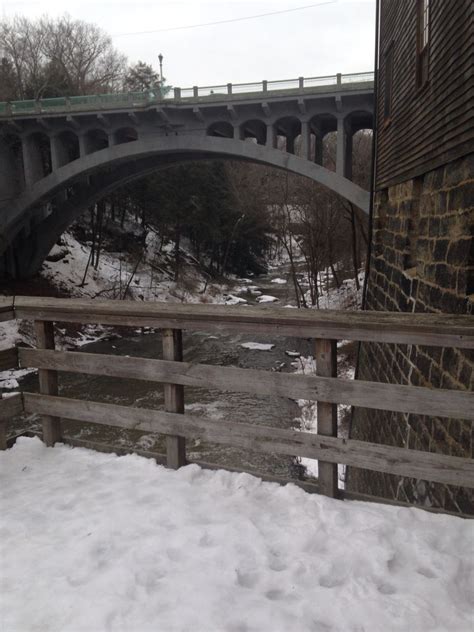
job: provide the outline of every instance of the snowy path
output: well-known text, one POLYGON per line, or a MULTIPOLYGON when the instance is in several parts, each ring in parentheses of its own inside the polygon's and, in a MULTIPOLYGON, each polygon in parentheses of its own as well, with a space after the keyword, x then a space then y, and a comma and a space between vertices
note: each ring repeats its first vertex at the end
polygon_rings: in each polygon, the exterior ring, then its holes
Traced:
POLYGON ((225 632, 342 631, 468 631, 474 621, 469 617, 474 579, 472 558, 473 522, 416 510, 361 503, 336 501, 308 494, 292 486, 280 487, 246 475, 204 471, 193 465, 174 472, 155 465, 153 461, 134 456, 119 457, 60 446, 47 450, 37 439, 21 439, 13 449, 0 454, 1 489, 0 494, 0 629, 10 632, 133 632, 162 631, 225 632))

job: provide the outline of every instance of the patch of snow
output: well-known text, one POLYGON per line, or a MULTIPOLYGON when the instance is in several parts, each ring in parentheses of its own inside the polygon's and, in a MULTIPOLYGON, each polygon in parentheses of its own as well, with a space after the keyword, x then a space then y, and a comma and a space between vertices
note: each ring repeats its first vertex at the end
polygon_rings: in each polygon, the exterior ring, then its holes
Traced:
POLYGON ((243 304, 247 303, 246 299, 232 295, 228 295, 225 300, 225 304, 228 305, 232 305, 243 304))
POLYGON ((292 485, 282 487, 245 474, 203 470, 192 464, 174 472, 136 454, 123 457, 59 445, 46 449, 38 439, 21 438, 13 448, 0 453, 2 484, 0 491, 0 558, 2 562, 2 623, 5 631, 47 630, 51 632, 74 632, 92 630, 231 632, 354 630, 379 631, 472 630, 474 568, 472 561, 473 522, 446 515, 429 514, 421 510, 350 501, 340 501, 305 492, 292 485))
POLYGON ((269 303, 278 301, 278 298, 270 295, 262 295, 257 298, 258 303, 269 303))
POLYGON ((287 280, 280 278, 276 278, 272 280, 271 283, 276 284, 287 284, 287 280))
POLYGON ((301 354, 300 353, 296 351, 287 350, 286 349, 285 354, 290 357, 299 358, 301 354))
POLYGON ((252 342, 245 342, 247 343, 243 343, 239 346, 246 349, 264 351, 268 351, 274 348, 276 346, 273 344, 268 344, 252 342))

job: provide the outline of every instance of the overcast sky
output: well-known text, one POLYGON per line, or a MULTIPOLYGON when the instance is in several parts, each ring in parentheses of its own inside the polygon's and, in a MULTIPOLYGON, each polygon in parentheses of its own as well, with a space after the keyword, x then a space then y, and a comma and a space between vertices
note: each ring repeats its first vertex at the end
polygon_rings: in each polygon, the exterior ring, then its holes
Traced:
POLYGON ((0 0, 0 7, 4 16, 11 17, 16 14, 35 17, 45 14, 56 17, 66 12, 75 18, 96 23, 113 37, 114 44, 133 62, 143 60, 158 68, 157 56, 160 52, 164 55, 163 72, 169 84, 181 87, 291 78, 301 76, 311 77, 338 73, 364 72, 373 68, 375 0, 123 0, 0 0), (143 32, 239 18, 311 5, 319 2, 321 5, 291 12, 212 26, 148 33, 143 32))

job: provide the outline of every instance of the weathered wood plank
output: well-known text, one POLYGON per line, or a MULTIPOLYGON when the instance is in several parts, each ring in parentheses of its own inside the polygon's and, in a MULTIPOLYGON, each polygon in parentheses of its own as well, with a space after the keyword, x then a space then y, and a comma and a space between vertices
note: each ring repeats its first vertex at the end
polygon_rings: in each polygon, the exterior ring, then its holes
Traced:
POLYGON ((113 420, 113 426, 166 434, 178 434, 184 437, 199 437, 205 441, 227 444, 251 450, 305 457, 430 481, 474 488, 474 460, 405 449, 359 441, 320 436, 308 433, 229 421, 215 421, 187 414, 180 414, 28 393, 24 397, 25 411, 29 413, 49 414, 69 419, 107 425, 113 420))
POLYGON ((20 318, 69 322, 98 323, 120 326, 150 326, 162 328, 219 331, 236 331, 300 337, 359 340, 467 348, 474 348, 474 326, 472 317, 465 315, 396 313, 392 312, 355 312, 332 310, 288 310, 270 307, 250 307, 246 308, 219 306, 113 301, 101 302, 89 299, 58 299, 38 297, 17 297, 15 301, 15 315, 20 318))
POLYGON ((19 365, 18 351, 16 347, 13 347, 1 350, 0 351, 0 371, 10 370, 17 369, 19 365))
POLYGON ((22 397, 20 393, 16 393, 6 398, 0 398, 0 420, 8 420, 17 415, 23 413, 23 402, 22 397))
MULTIPOLYGON (((14 297, 12 296, 0 296, 0 313, 13 312, 14 310, 14 297)), ((13 318, 14 320, 14 315, 13 318)))
POLYGON ((6 427, 7 420, 23 412, 23 401, 20 394, 15 394, 4 399, 0 397, 0 450, 6 450, 8 446, 6 427))
MULTIPOLYGON (((315 343, 316 371, 318 376, 337 378, 337 344, 335 340, 317 339, 315 343)), ((320 436, 337 437, 337 405, 323 401, 318 400, 317 405, 317 422, 318 426, 317 431, 320 436)), ((320 460, 318 463, 318 475, 320 490, 322 494, 334 498, 337 496, 338 484, 338 477, 337 464, 320 460)))
MULTIPOLYGON (((48 446, 52 446, 61 439, 61 428, 60 419, 46 413, 42 415, 43 438, 44 443, 48 446)), ((54 327, 53 322, 35 321, 34 325, 37 341, 37 345, 39 349, 54 349, 55 344, 54 339, 54 327)), ((57 372, 51 370, 39 369, 39 389, 41 393, 48 395, 58 395, 58 379, 57 372)))
POLYGON ((371 408, 455 418, 474 421, 474 393, 441 389, 431 389, 420 387, 321 377, 306 375, 296 375, 265 371, 159 360, 77 352, 50 351, 20 348, 19 355, 21 366, 133 379, 179 384, 186 386, 221 389, 229 391, 321 401, 371 408))
MULTIPOLYGON (((183 358, 182 333, 180 330, 167 329, 162 331, 163 358, 170 361, 181 362, 183 358)), ((171 435, 166 436, 167 458, 167 466, 171 468, 176 469, 186 464, 185 438, 181 436, 171 435)), ((164 384, 164 394, 165 410, 169 412, 183 414, 184 412, 184 391, 183 386, 171 383, 164 384)))

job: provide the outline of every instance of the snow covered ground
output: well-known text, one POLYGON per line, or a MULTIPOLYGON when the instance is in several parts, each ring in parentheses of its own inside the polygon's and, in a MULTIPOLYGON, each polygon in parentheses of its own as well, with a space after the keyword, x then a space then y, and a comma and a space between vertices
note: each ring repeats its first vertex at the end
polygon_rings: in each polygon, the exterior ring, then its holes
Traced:
POLYGON ((144 632, 160 630, 168 632, 350 632, 466 632, 473 629, 472 605, 474 597, 473 522, 453 517, 429 514, 420 510, 333 500, 306 493, 291 485, 281 487, 244 474, 205 471, 194 465, 173 472, 135 455, 119 457, 63 446, 45 448, 38 439, 21 438, 13 449, 0 453, 2 484, 0 491, 1 629, 7 632, 144 632))

